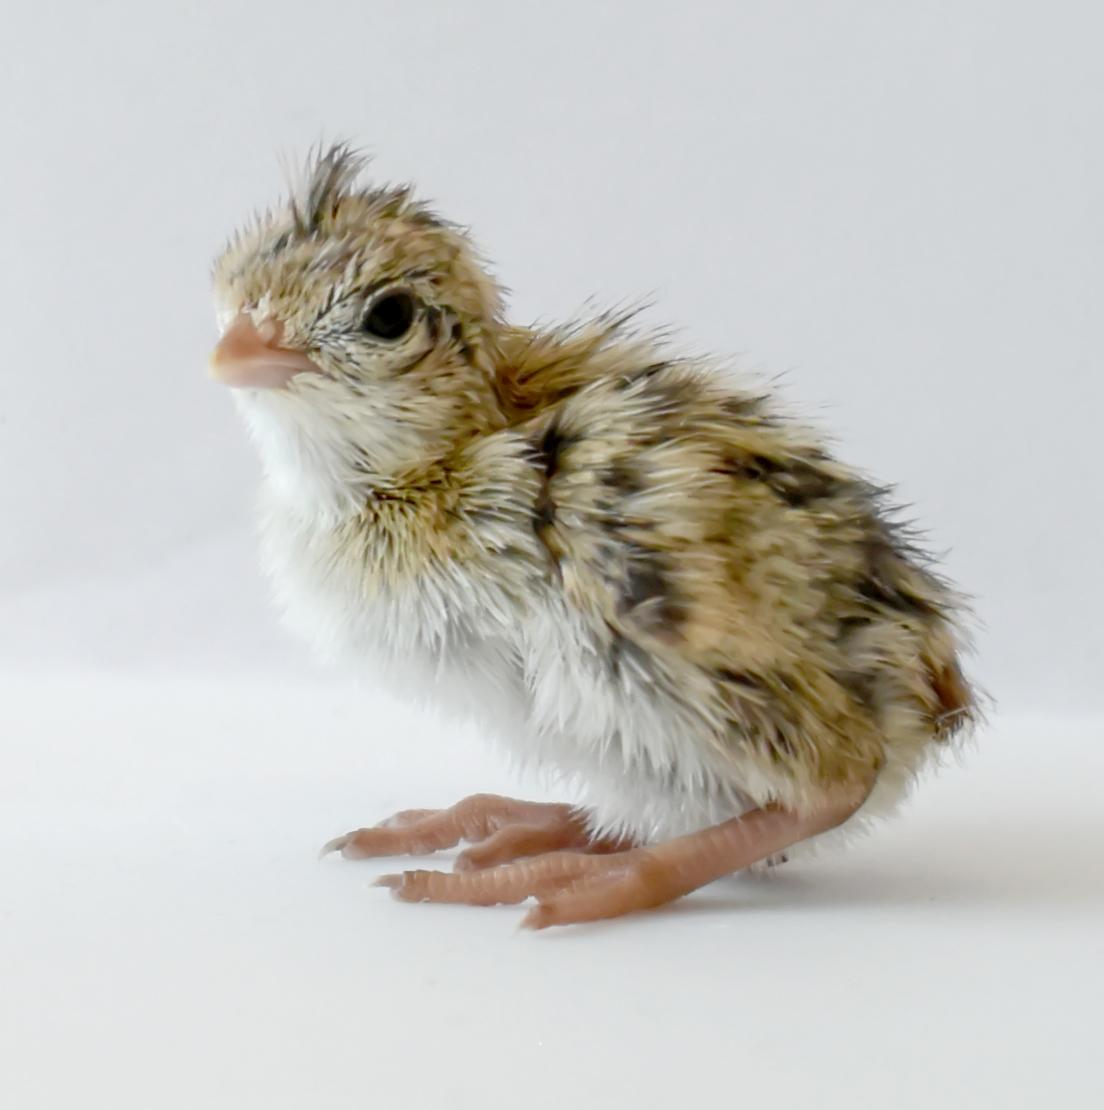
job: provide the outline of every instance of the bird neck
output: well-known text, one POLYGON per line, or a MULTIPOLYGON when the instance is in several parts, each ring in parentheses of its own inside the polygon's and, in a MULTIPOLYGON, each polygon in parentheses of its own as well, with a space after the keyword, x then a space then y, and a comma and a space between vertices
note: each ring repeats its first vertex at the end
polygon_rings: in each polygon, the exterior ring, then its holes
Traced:
POLYGON ((346 404, 340 412, 328 413, 321 406, 290 405, 285 397, 264 395, 244 398, 240 406, 261 459, 266 498, 321 528, 332 528, 359 517, 374 506, 424 504, 457 499, 459 487, 472 478, 469 458, 473 448, 507 423, 495 403, 483 403, 436 425, 438 430, 414 427, 408 422, 381 420, 376 411, 355 412, 346 404))

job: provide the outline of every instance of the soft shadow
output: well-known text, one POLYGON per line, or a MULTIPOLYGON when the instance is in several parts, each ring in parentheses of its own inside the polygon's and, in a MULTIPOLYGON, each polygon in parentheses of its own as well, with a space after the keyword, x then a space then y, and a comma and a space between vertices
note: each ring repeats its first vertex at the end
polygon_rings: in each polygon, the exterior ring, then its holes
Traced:
MULTIPOLYGON (((1036 811, 1021 819, 988 813, 966 822, 960 816, 901 820, 878 827, 846 849, 720 880, 704 891, 644 915, 636 914, 610 921, 543 930, 540 936, 568 938, 646 925, 646 919, 699 921, 751 913, 846 912, 859 908, 882 910, 1036 912, 1050 914, 1104 912, 1104 815, 1080 812, 1045 814, 1036 811)), ((453 853, 444 852, 428 857, 368 861, 374 873, 420 867, 450 870, 453 853)), ((523 915, 531 904, 497 907, 500 914, 523 915)))
MULTIPOLYGON (((704 892, 649 913, 647 918, 700 920, 752 913, 790 913, 798 910, 844 912, 860 907, 879 910, 1036 912, 1059 916, 1065 913, 1104 912, 1104 816, 1081 813, 1041 816, 1037 813, 1020 820, 995 820, 992 813, 977 821, 904 822, 907 828, 885 825, 846 850, 820 858, 800 859, 766 871, 745 873, 721 880, 704 892)), ((644 922, 639 914, 620 919, 546 931, 543 936, 578 936, 596 930, 639 929, 644 922)))
POLYGON ((825 907, 864 905, 899 907, 927 905, 960 908, 1079 910, 1104 907, 1104 814, 1032 812, 1021 818, 988 813, 968 822, 958 817, 943 820, 907 821, 879 828, 838 856, 798 861, 763 874, 740 875, 729 881, 757 897, 741 901, 745 909, 752 900, 762 909, 812 903, 825 907))

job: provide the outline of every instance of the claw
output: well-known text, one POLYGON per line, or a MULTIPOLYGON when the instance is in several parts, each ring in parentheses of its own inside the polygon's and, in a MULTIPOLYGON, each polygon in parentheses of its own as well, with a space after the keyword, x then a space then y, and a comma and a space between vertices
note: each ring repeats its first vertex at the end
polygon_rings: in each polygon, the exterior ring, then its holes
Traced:
POLYGON ((531 931, 539 931, 549 927, 553 923, 542 902, 530 910, 524 915, 519 924, 519 928, 531 931))
POLYGON ((402 873, 393 873, 391 874, 385 874, 377 878, 372 885, 379 887, 385 887, 394 890, 401 888, 404 884, 405 878, 402 873))
POLYGON ((348 842, 350 838, 349 834, 345 834, 329 841, 323 845, 318 854, 318 859, 320 860, 337 851, 342 851, 348 842))

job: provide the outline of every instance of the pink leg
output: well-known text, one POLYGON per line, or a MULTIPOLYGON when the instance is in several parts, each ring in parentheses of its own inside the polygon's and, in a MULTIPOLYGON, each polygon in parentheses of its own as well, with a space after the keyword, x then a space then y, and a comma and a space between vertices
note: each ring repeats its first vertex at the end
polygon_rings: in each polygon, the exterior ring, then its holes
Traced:
POLYGON ((527 927, 536 928, 609 918, 666 904, 718 878, 776 854, 798 842, 840 824, 860 806, 863 794, 835 799, 812 814, 802 815, 775 807, 754 810, 741 817, 653 847, 637 847, 599 855, 562 851, 478 871, 439 872, 423 870, 385 876, 378 881, 402 900, 444 902, 483 905, 519 902, 532 895, 540 902, 522 921, 527 927))
POLYGON ((458 870, 480 869, 527 856, 563 849, 600 852, 627 847, 625 843, 590 838, 583 814, 569 805, 528 802, 492 795, 473 795, 445 810, 409 810, 398 813, 374 827, 357 830, 331 841, 322 849, 322 855, 339 850, 346 859, 426 854, 455 846, 461 841, 473 842, 473 846, 460 854, 455 864, 458 870))
POLYGON ((522 925, 533 929, 605 919, 667 904, 719 878, 777 854, 799 842, 840 825, 862 805, 866 792, 837 800, 812 814, 802 815, 773 806, 751 811, 743 816, 648 849, 638 849, 639 861, 626 871, 612 876, 586 876, 577 886, 546 896, 538 895, 539 904, 526 915, 522 925))

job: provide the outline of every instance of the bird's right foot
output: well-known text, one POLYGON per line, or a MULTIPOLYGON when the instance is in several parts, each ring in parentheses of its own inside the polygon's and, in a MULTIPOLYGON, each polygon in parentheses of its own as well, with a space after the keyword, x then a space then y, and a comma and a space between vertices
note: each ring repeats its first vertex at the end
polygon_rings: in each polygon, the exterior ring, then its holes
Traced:
POLYGON ((586 814, 571 805, 523 801, 490 794, 472 795, 448 809, 419 809, 402 811, 372 827, 352 831, 325 844, 321 855, 339 851, 345 859, 360 859, 402 855, 423 855, 450 848, 465 840, 471 845, 457 856, 454 871, 483 869, 531 856, 563 850, 591 853, 609 853, 628 849, 632 843, 621 839, 593 837, 587 827, 586 814))

